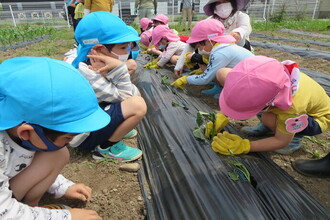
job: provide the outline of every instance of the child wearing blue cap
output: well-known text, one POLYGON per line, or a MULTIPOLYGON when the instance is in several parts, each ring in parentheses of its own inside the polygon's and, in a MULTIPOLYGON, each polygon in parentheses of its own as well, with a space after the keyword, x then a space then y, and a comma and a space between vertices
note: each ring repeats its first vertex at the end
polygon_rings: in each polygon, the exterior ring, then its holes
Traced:
POLYGON ((70 65, 62 61, 38 57, 21 57, 7 60, 0 64, 0 188, 0 212, 1 219, 64 219, 83 220, 102 219, 95 211, 80 209, 53 209, 38 207, 39 200, 47 192, 55 194, 55 198, 63 197, 77 199, 87 202, 91 200, 91 188, 83 184, 76 184, 59 174, 69 160, 69 152, 66 146, 77 133, 98 131, 110 123, 110 117, 99 106, 94 92, 86 79, 70 65))
POLYGON ((134 129, 144 116, 146 112, 146 105, 137 88, 131 81, 129 72, 125 63, 129 55, 128 50, 129 43, 140 40, 127 26, 119 17, 111 13, 99 11, 86 15, 80 22, 75 33, 75 37, 79 44, 77 56, 71 65, 77 68, 85 78, 89 81, 93 88, 100 104, 105 110, 111 116, 112 120, 108 127, 109 131, 96 135, 89 135, 76 137, 73 146, 85 151, 95 151, 93 155, 93 159, 101 159, 107 157, 128 161, 136 160, 142 156, 142 152, 138 149, 127 146, 120 140, 126 135, 126 137, 133 137, 138 133, 134 129))

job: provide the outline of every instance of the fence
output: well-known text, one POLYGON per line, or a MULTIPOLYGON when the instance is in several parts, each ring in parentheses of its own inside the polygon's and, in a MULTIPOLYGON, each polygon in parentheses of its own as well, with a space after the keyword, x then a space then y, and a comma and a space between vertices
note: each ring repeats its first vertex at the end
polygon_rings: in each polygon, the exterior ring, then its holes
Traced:
MULTIPOLYGON (((0 23, 11 23, 15 26, 21 23, 27 23, 36 22, 43 23, 46 25, 70 25, 66 11, 65 12, 66 6, 64 1, 50 1, 46 2, 40 2, 0 3, 0 23)), ((319 10, 319 0, 251 0, 244 9, 250 16, 254 20, 263 20, 265 21, 275 14, 285 11, 286 16, 296 17, 301 16, 315 18, 319 10)), ((119 16, 129 25, 137 16, 135 13, 135 0, 116 0, 113 10, 113 13, 119 16)), ((180 20, 180 12, 179 8, 181 1, 177 1, 171 0, 167 1, 163 0, 158 0, 157 14, 165 14, 169 16, 171 22, 180 20)), ((195 1, 195 15, 204 16, 203 7, 207 2, 207 0, 195 1)), ((200 16, 194 16, 195 18, 200 16)))

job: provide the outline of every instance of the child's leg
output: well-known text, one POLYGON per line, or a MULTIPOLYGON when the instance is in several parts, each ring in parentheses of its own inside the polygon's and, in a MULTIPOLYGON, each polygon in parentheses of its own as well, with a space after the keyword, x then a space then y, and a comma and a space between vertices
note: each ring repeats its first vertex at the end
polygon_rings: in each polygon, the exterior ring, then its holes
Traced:
POLYGON ((125 120, 125 121, 120 124, 109 139, 110 142, 116 142, 121 140, 125 134, 126 134, 131 130, 137 126, 137 125, 143 118, 146 113, 147 109, 146 104, 143 98, 138 96, 133 96, 121 102, 122 113, 125 120))
POLYGON ((10 181, 10 186, 14 196, 17 200, 22 202, 31 206, 37 206, 39 201, 44 194, 55 180, 69 160, 69 152, 66 146, 59 150, 51 152, 36 152, 32 162, 29 166, 20 173, 14 177, 10 181))
POLYGON ((170 59, 170 63, 175 64, 176 64, 180 56, 176 55, 173 55, 170 59))
POLYGON ((216 74, 216 79, 222 87, 223 85, 224 87, 225 80, 228 74, 231 69, 229 68, 222 68, 218 70, 216 74))

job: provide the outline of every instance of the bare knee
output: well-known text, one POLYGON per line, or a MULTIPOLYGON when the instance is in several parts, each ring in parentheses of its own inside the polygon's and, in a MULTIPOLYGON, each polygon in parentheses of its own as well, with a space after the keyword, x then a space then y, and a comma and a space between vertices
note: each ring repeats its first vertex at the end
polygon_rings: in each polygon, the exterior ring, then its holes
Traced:
POLYGON ((133 116, 143 118, 147 111, 147 107, 145 102, 143 98, 139 96, 134 96, 125 100, 121 103, 122 111, 125 118, 133 116))

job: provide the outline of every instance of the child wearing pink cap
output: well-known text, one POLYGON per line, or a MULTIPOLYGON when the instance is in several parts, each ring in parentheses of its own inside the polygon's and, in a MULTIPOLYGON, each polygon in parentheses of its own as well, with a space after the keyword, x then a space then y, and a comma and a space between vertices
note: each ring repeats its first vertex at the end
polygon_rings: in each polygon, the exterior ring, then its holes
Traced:
POLYGON ((145 67, 152 68, 158 68, 163 67, 166 63, 171 62, 169 63, 175 64, 177 60, 181 54, 186 44, 185 43, 180 41, 180 37, 171 29, 166 25, 160 25, 156 27, 155 27, 152 33, 152 44, 159 48, 164 50, 162 54, 154 61, 146 65, 145 66, 145 67))
MULTIPOLYGON (((182 88, 187 84, 198 85, 206 85, 215 80, 216 74, 218 70, 224 67, 228 67, 232 68, 238 63, 248 57, 254 56, 251 52, 235 44, 236 41, 234 37, 230 35, 224 35, 225 29, 222 23, 214 19, 206 19, 197 23, 192 30, 191 35, 187 42, 194 45, 205 55, 210 54, 209 63, 206 69, 203 74, 199 75, 184 76, 176 80, 172 85, 182 88)), ((223 86, 224 82, 224 77, 220 82, 216 82, 223 86)), ((221 88, 219 87, 218 92, 220 94, 221 88)))
POLYGON ((152 29, 153 25, 152 19, 151 21, 149 18, 142 18, 140 21, 140 25, 141 33, 143 33, 145 31, 152 29))
POLYGON ((254 141, 243 139, 237 135, 231 134, 227 132, 220 133, 213 139, 212 146, 213 150, 221 154, 229 155, 230 153, 239 154, 251 152, 272 151, 283 154, 289 154, 295 151, 301 147, 301 139, 304 135, 313 136, 321 133, 330 130, 330 99, 323 88, 316 82, 305 74, 299 71, 298 65, 291 61, 280 62, 272 58, 261 56, 254 56, 246 59, 236 65, 233 69, 225 68, 220 70, 227 75, 225 84, 219 100, 220 109, 224 115, 239 120, 244 120, 256 115, 257 113, 262 112, 262 122, 275 134, 270 137, 254 141))
MULTIPOLYGON (((241 46, 251 51, 252 49, 249 42, 249 36, 252 30, 249 15, 240 11, 244 8, 246 1, 242 0, 209 0, 204 7, 204 13, 208 16, 210 16, 209 19, 214 19, 220 21, 224 26, 225 30, 225 34, 229 34, 236 38, 236 42, 235 43, 239 46, 241 46)), ((181 76, 183 70, 185 58, 183 54, 178 61, 175 67, 174 72, 176 76, 181 76)), ((194 51, 194 48, 188 45, 187 45, 183 53, 184 54, 194 51)))
POLYGON ((157 14, 152 20, 154 28, 155 27, 159 25, 168 25, 168 20, 169 20, 167 16, 163 14, 157 14))

